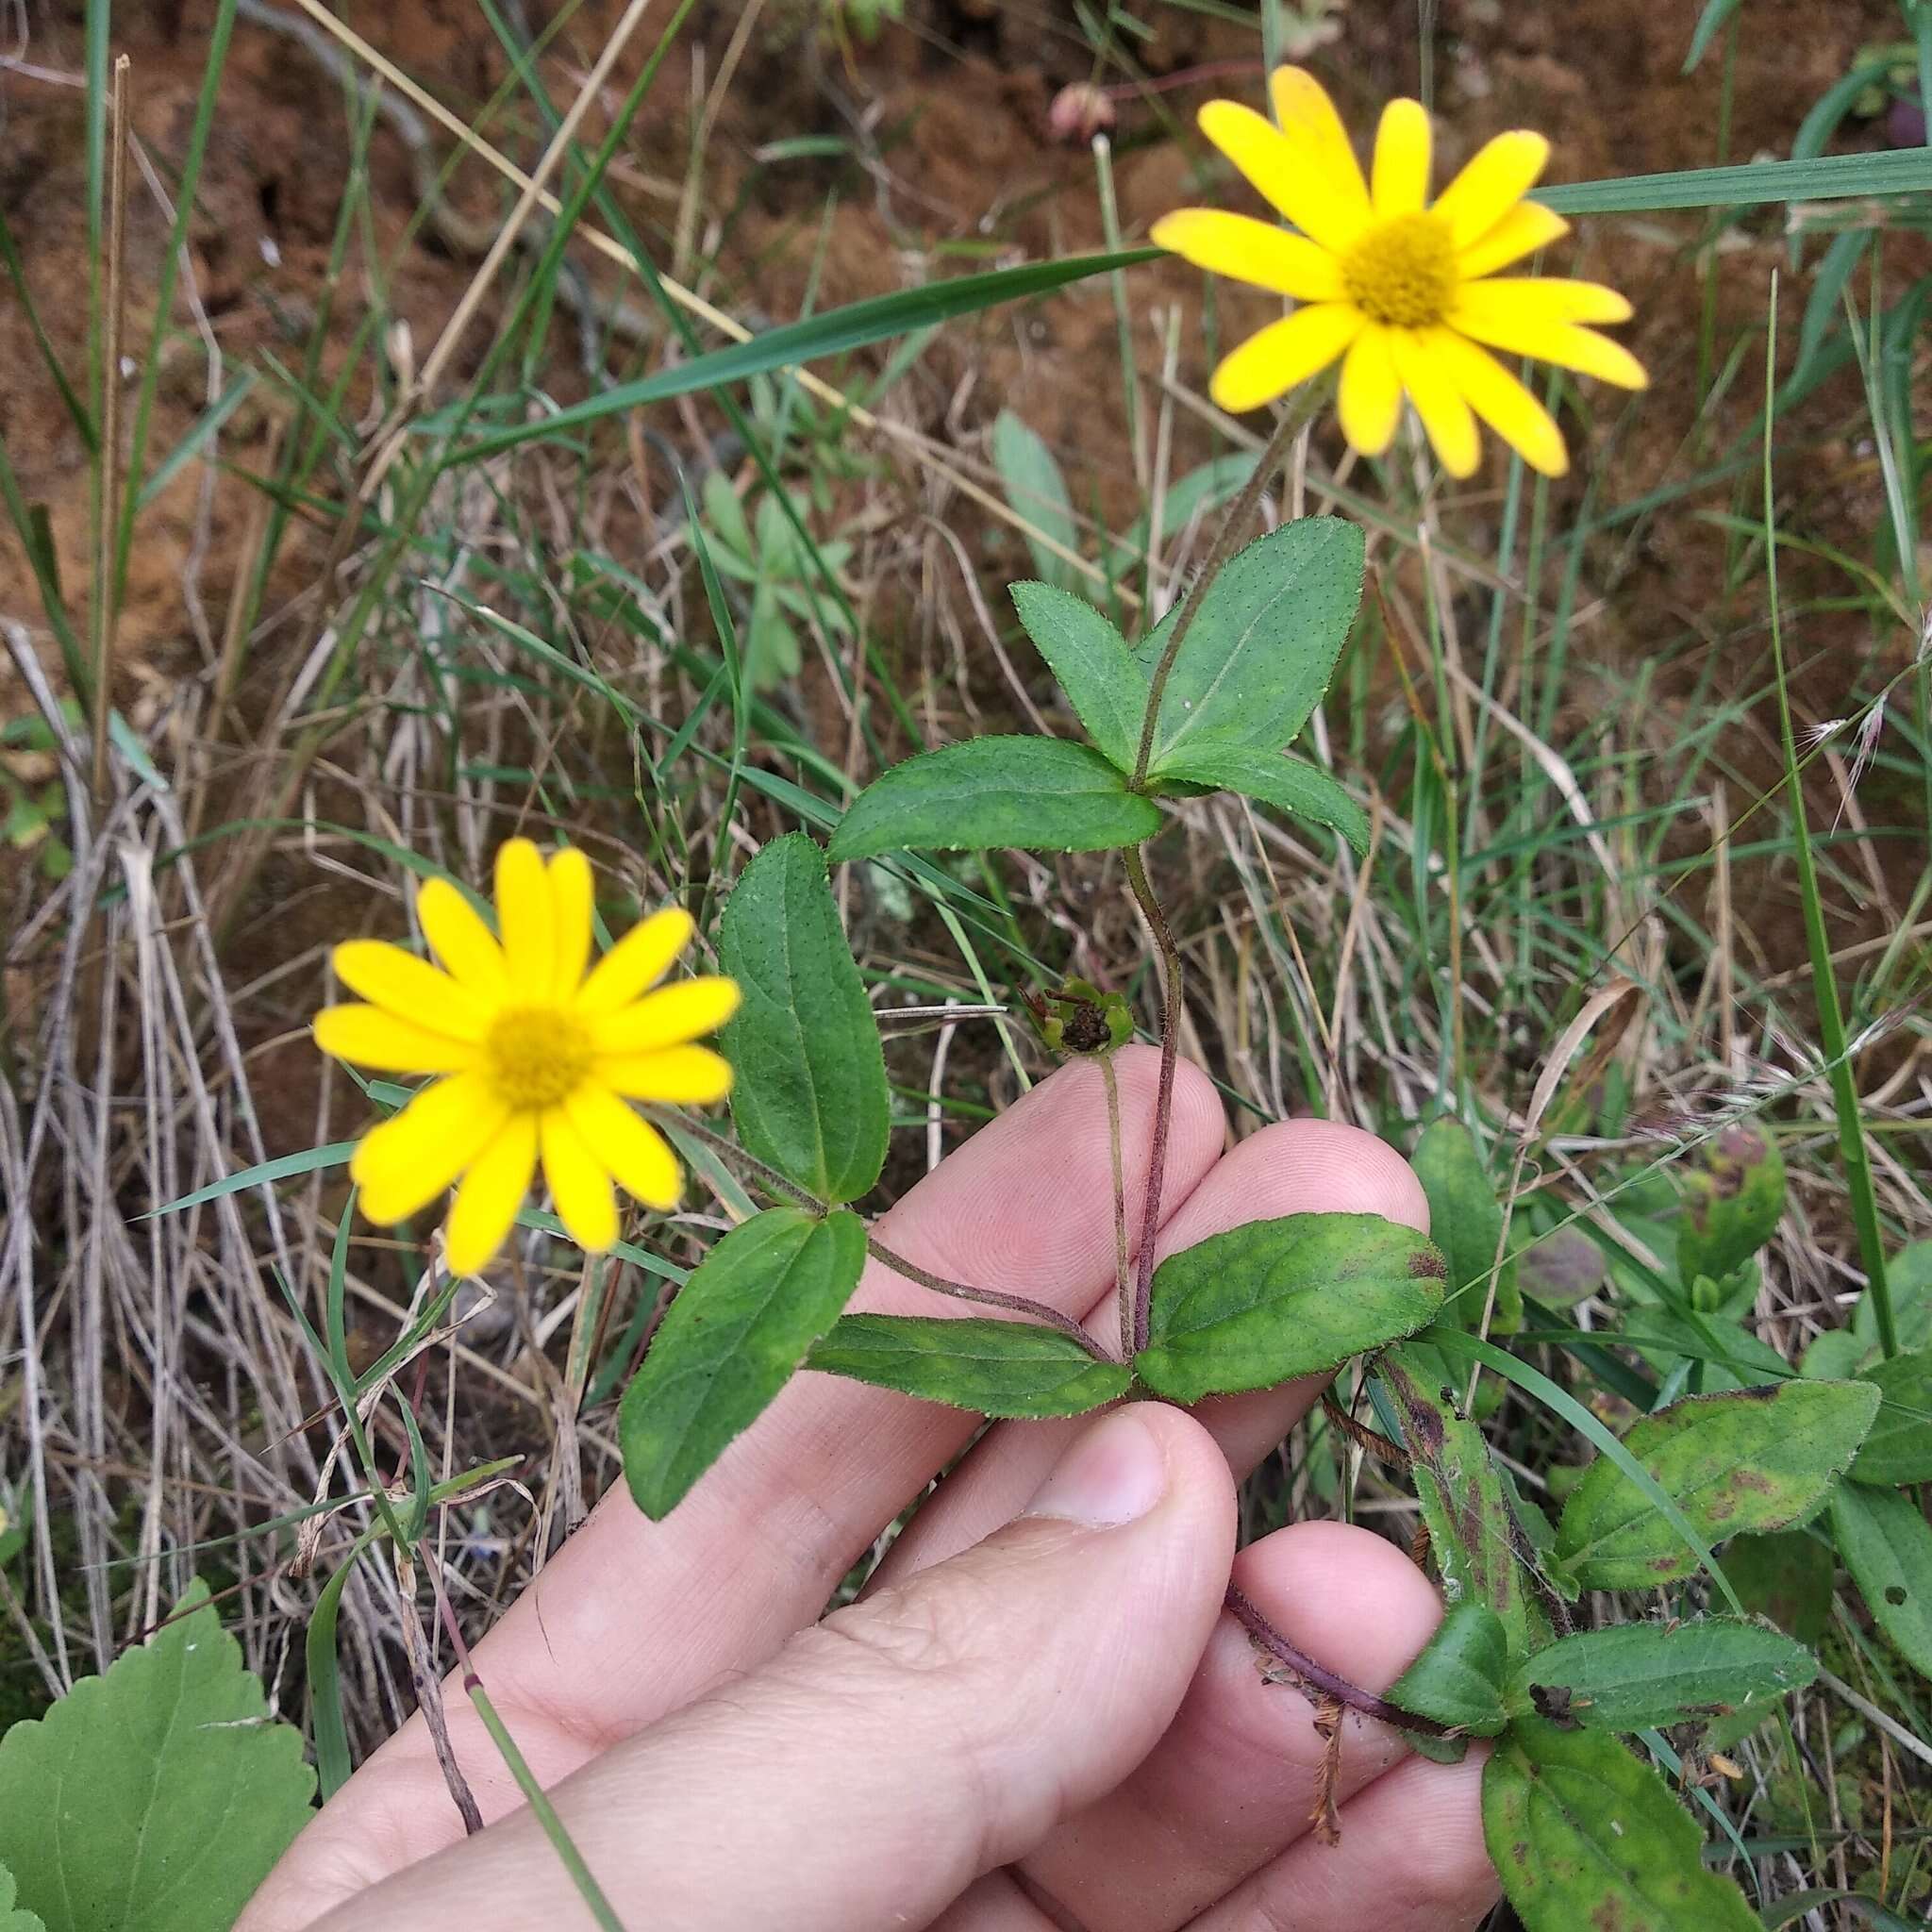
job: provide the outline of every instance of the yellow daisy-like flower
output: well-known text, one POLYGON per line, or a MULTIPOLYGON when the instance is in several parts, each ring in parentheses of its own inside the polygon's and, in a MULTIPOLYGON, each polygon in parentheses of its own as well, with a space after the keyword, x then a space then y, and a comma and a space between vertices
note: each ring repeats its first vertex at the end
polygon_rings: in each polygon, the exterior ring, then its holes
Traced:
POLYGON ((564 848, 546 863, 534 843, 517 839, 501 847, 495 870, 499 938, 450 883, 431 879, 417 894, 418 918, 441 968, 391 943, 358 939, 337 946, 333 958, 340 979, 367 1003, 325 1008, 312 1024, 323 1051, 375 1071, 440 1076, 358 1143, 350 1169, 367 1217, 386 1226, 418 1212, 460 1176, 445 1232, 449 1268, 464 1275, 485 1267, 507 1240, 540 1162, 558 1215, 584 1250, 602 1253, 618 1238, 618 1210, 611 1179, 652 1208, 670 1209, 680 1192, 680 1166, 662 1135, 625 1103, 630 1099, 670 1104, 712 1104, 729 1092, 732 1070, 720 1054, 691 1042, 724 1024, 740 1003, 737 982, 722 976, 694 977, 654 991, 691 938, 694 923, 683 909, 664 908, 646 919, 591 965, 593 874, 582 852, 564 848))
POLYGON ((1586 325, 1628 320, 1631 305, 1614 290, 1583 281, 1495 275, 1569 231, 1561 216, 1524 197, 1544 170, 1549 143, 1536 132, 1509 131, 1492 138, 1430 205, 1431 134, 1427 113, 1416 100, 1395 99, 1384 108, 1366 182, 1332 100, 1306 70, 1280 67, 1269 83, 1279 126, 1235 101, 1208 101, 1198 114, 1203 133, 1300 234, 1224 210, 1183 208, 1154 225, 1153 241, 1196 265, 1295 299, 1302 307, 1246 340, 1222 361, 1209 385, 1216 403, 1233 413, 1260 408, 1341 358, 1339 416, 1350 444, 1371 456, 1389 447, 1407 393, 1446 471, 1464 478, 1478 467, 1478 417, 1541 473, 1558 476, 1568 466, 1562 435, 1545 408, 1488 349, 1536 358, 1634 390, 1646 386, 1645 371, 1624 347, 1586 325))

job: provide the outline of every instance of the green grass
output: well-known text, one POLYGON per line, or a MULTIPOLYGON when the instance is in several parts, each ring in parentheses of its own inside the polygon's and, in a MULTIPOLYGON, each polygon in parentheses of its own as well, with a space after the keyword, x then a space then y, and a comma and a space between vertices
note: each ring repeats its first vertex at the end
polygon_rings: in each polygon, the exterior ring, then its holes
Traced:
MULTIPOLYGON (((49 640, 92 726, 103 703, 88 658, 132 557, 187 484, 215 473, 236 506, 206 581, 223 650, 160 721, 123 678, 124 726, 172 788, 142 791, 124 751, 113 763, 142 861, 93 838, 25 960, 36 991, 6 1011, 4 1046, 34 1141, 54 1281, 119 1217, 174 1203, 103 1261, 122 1319, 104 1336, 54 1295, 38 1392, 0 1369, 0 1474, 38 1473, 72 1512, 71 1548, 42 1524, 7 1574, 28 1620, 84 1659, 136 1612, 154 1554, 130 1494, 184 1547, 260 1529, 263 1567, 325 1480, 316 1428, 400 1331, 416 1278, 408 1248, 349 1224, 336 1177, 294 1150, 350 1130, 365 1102, 339 1086, 322 1106, 283 1047, 321 992, 324 934, 396 929, 410 870, 474 883, 502 836, 572 836, 598 861, 608 920, 680 897, 707 923, 754 846, 799 824, 824 837, 858 785, 919 746, 1027 721, 1071 732, 1000 589, 1068 538, 1124 621, 1181 584, 1213 530, 1153 511, 1191 472, 1224 500, 1255 437, 1205 403, 1206 348, 1181 329, 1171 385, 1146 312, 1145 211, 1076 156, 1054 192, 1093 252, 963 264, 917 233, 877 231, 917 286, 866 300, 829 273, 832 234, 873 206, 865 175, 826 166, 803 198, 782 177, 798 157, 694 156, 707 191, 691 279, 752 335, 731 342, 666 286, 676 208, 640 188, 634 118, 684 112, 666 75, 703 19, 666 12, 555 179, 562 212, 510 254, 441 390, 408 399, 393 345, 419 299, 434 197, 395 219, 394 139, 373 96, 312 69, 343 130, 343 183, 308 327, 291 341, 224 352, 222 400, 184 413, 158 387, 165 354, 201 353, 179 299, 175 254, 220 166, 235 0, 222 0, 182 153, 164 158, 175 211, 147 312, 104 576, 60 582, 22 449, 0 442, 10 587, 0 615, 49 640), (1078 310, 1118 347, 1082 378, 1125 397, 1133 437, 1058 447, 1071 521, 1041 531, 989 458, 1002 337, 1078 310), (714 567, 705 474, 774 505, 792 539, 799 675, 758 690, 739 653, 758 585, 714 567), (67 1091, 83 1094, 113 1186, 57 1186, 67 1091), (142 1429, 107 1386, 162 1401, 172 1459, 151 1482, 142 1429), (196 1407, 152 1367, 167 1337, 210 1392, 196 1407), (74 1441, 57 1440, 47 1385, 80 1390, 74 1441), (809 304, 783 308, 790 257, 811 260, 809 304), (760 192, 792 210, 780 240, 746 211, 760 192), (89 1001, 84 1026, 49 1022, 59 986, 89 1001), (261 1283, 285 1267, 307 1335, 261 1283), (55 1578, 92 1565, 98 1607, 55 1578), (88 933, 112 941, 115 971, 89 968, 88 933), (279 423, 272 442, 242 427, 263 404, 279 423), (150 891, 166 937, 136 936, 150 891)), ((1408 449, 1344 468, 1324 425, 1299 475, 1307 506, 1359 517, 1371 530, 1373 592, 1308 751, 1380 808, 1380 843, 1365 869, 1228 800, 1185 808, 1151 858, 1188 959, 1189 1024, 1239 1131, 1309 1108, 1409 1141, 1432 1112, 1463 1117, 1507 1184, 1538 1072, 1592 991, 1620 973, 1640 989, 1631 1026, 1599 1064, 1585 1042, 1527 1151, 1519 1224, 1590 1233, 1610 1272, 1584 1316, 1542 1310, 1488 1428, 1542 1494, 1587 1454, 1588 1423, 1699 1382, 1714 1353, 1659 1363, 1613 1351, 1619 1325, 1667 1299, 1677 1174, 1720 1118, 1755 1118, 1785 1151, 1792 1197, 1747 1325, 1792 1364, 1867 1291, 1887 1354, 1896 1345, 1887 1259, 1932 1231, 1922 1089, 1932 924, 1923 857, 1932 806, 1932 708, 1917 636, 1924 457, 1913 361, 1926 291, 1905 268, 1932 182, 1932 152, 1824 154, 1857 90, 1836 90, 1794 133, 1790 158, 1553 190, 1584 228, 1644 216, 1685 325, 1641 402, 1555 385, 1580 462, 1561 487, 1497 462, 1474 487, 1419 489, 1408 449), (1775 310, 1717 236, 1784 221, 1804 201, 1775 310), (1709 594, 1660 609, 1658 557, 1709 594)), ((1022 998, 1075 973, 1124 991, 1151 1032, 1160 989, 1113 862, 991 855, 855 866, 841 885, 849 929, 877 1006, 998 1003, 1008 1017, 888 1042, 902 1115, 887 1178, 899 1191, 1046 1070, 1022 998)), ((554 1490, 552 1413, 510 1370, 528 1336, 424 1357, 326 1484, 343 1508, 316 1575, 341 1574, 308 1678, 332 1776, 382 1734, 385 1606, 347 1572, 358 1536, 448 1539, 485 1596, 527 1575, 532 1555, 500 1502, 427 1500, 470 1464, 524 1453, 554 1490), (421 1478, 405 1524, 370 1479, 402 1465, 421 1478)), ((35 355, 3 379, 58 398, 96 519, 115 498, 101 436, 108 275, 74 315, 45 298, 33 232, 15 225, 0 249, 35 355)), ((612 1480, 605 1406, 635 1360, 661 1284, 701 1257, 711 1228, 646 1228, 572 1375, 588 1393, 585 1485, 612 1480)), ((1250 1488, 1249 1524, 1344 1512, 1407 1538, 1405 1491, 1347 1459, 1318 1415, 1250 1488)), ((1765 1900, 1849 1873, 1923 1907, 1925 1797, 1895 1780, 1890 1866, 1867 1834, 1797 1834, 1765 1900)), ((541 52, 452 110, 527 168, 569 108, 567 64, 541 52)), ((1840 1584, 1829 1668, 1924 1741, 1928 1696, 1840 1584)), ((105 252, 109 19, 97 0, 78 42, 91 260, 105 252)), ((1752 1843, 1751 1809, 1810 1777, 1786 1736, 1740 1742, 1745 1778, 1712 1800, 1752 1843)), ((559 1362, 577 1271, 539 1227, 519 1262, 559 1362)), ((1880 1734, 1825 1689, 1810 1691, 1840 1769, 1876 1788, 1880 1734)), ((1747 6, 1713 24, 1713 100, 1761 31, 1747 6)), ((475 157, 436 176, 467 211, 511 194, 475 157)), ((1133 76, 1134 40, 1112 29, 1091 53, 1104 80, 1133 76)), ((1019 223, 977 239, 1019 258, 1019 223)), ((568 12, 545 45, 584 47, 568 12)))

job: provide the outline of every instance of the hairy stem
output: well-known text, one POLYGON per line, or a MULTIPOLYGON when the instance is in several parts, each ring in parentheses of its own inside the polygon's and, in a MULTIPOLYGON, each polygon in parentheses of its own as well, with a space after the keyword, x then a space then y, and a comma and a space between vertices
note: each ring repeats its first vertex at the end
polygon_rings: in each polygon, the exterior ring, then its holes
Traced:
POLYGON ((1108 1103, 1116 1271, 1116 1300, 1119 1308, 1123 1359, 1131 1359, 1135 1350, 1131 1264, 1125 1204, 1122 1119, 1118 1080, 1110 1052, 1102 1056, 1100 1061, 1108 1103))
POLYGON ((1299 423, 1292 413, 1283 415, 1257 461, 1254 470, 1221 527, 1200 573, 1178 613, 1167 643, 1152 675, 1137 756, 1129 790, 1143 791, 1151 758, 1162 696, 1182 643, 1220 572, 1235 551, 1299 423))
POLYGON ((1224 1604, 1257 1645, 1319 1696, 1332 1700, 1359 1714, 1399 1729, 1441 1737, 1453 1735, 1449 1726, 1405 1710, 1331 1673, 1300 1651, 1276 1630, 1262 1611, 1238 1586, 1229 1584, 1224 1604))
MULTIPOLYGON (((957 1282, 922 1268, 877 1240, 868 1227, 866 1241, 868 1252, 884 1266, 921 1286, 946 1296, 1007 1311, 1052 1327, 1071 1338, 1097 1360, 1112 1363, 1115 1359, 1075 1319, 1050 1306, 1029 1298, 957 1282)), ((674 1116, 650 1108, 651 1116, 688 1134, 741 1169, 766 1191, 823 1218, 831 1207, 725 1137, 681 1114, 674 1116)))
POLYGON ((1126 847, 1124 855, 1130 887, 1155 935, 1162 964, 1163 1011, 1159 1069, 1141 1236, 1136 1262, 1131 1320, 1127 1323, 1134 1353, 1147 1346, 1150 1338, 1152 1286, 1170 1126, 1181 1011, 1181 961, 1172 931, 1149 880, 1141 846, 1126 847))

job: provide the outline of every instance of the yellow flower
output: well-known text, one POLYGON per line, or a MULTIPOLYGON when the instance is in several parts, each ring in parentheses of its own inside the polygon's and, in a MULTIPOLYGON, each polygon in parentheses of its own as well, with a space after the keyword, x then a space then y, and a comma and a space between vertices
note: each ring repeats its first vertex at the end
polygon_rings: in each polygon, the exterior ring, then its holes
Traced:
POLYGON ((1478 417, 1544 475, 1561 475, 1568 460, 1560 430, 1531 392, 1481 344, 1641 390, 1648 378, 1627 350, 1584 325, 1626 321, 1631 306, 1614 290, 1572 279, 1500 277, 1493 273, 1566 234, 1567 223, 1526 196, 1548 159, 1548 142, 1531 131, 1506 132, 1490 141, 1431 205, 1427 200, 1432 148, 1428 117, 1419 102, 1397 98, 1383 109, 1369 181, 1365 181, 1332 100, 1306 70, 1283 66, 1270 77, 1278 126, 1234 101, 1208 101, 1198 115, 1203 133, 1301 234, 1224 210, 1183 208, 1154 225, 1153 241, 1198 266, 1293 298, 1302 306, 1241 343, 1218 366, 1209 388, 1218 405, 1234 413, 1260 408, 1341 357, 1339 412, 1349 443, 1371 456, 1389 447, 1406 391, 1447 472, 1462 478, 1478 467, 1478 417))
POLYGON ((461 1176, 446 1227, 448 1266, 462 1275, 483 1269, 507 1240, 540 1161, 557 1214, 586 1251, 606 1251, 619 1234, 612 1181, 660 1211, 675 1205, 682 1178, 673 1149, 625 1101, 703 1105, 723 1099, 732 1083, 728 1062, 693 1041, 722 1025, 741 1001, 737 983, 722 976, 691 977, 652 992, 691 939, 694 923, 683 909, 664 908, 643 921, 591 966, 593 882, 585 855, 566 848, 545 862, 534 843, 514 839, 496 857, 496 899, 500 941, 456 887, 432 879, 417 894, 418 919, 442 968, 386 941, 357 940, 337 946, 333 958, 340 979, 368 1003, 329 1007, 315 1016, 313 1034, 323 1051, 375 1071, 437 1075, 402 1111, 363 1137, 350 1165, 364 1213, 385 1226, 415 1214, 461 1176))

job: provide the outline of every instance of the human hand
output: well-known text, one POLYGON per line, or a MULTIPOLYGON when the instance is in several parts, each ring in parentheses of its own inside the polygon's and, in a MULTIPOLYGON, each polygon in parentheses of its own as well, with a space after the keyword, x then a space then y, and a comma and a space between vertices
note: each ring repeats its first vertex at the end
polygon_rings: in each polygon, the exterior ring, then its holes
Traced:
MULTIPOLYGON (((1308 1830, 1324 1748, 1300 1690, 1263 1683, 1245 1633, 1220 1608, 1229 1573, 1296 1647, 1365 1690, 1384 1690, 1421 1648, 1441 1612, 1433 1590, 1399 1552, 1373 1533, 1327 1522, 1292 1525, 1236 1555, 1232 1486, 1319 1397, 1323 1376, 1182 1411, 1140 1402, 1095 1421, 997 1424, 974 1447, 904 1531, 860 1603, 815 1622, 841 1575, 973 1436, 971 1417, 846 1381, 800 1375, 667 1521, 650 1524, 616 1488, 475 1651, 476 1672, 622 1921, 659 1932, 941 1926, 947 1932, 1257 1932, 1293 1924, 1335 1932, 1446 1932, 1476 1923, 1496 1895, 1478 1815, 1479 1758, 1443 1767, 1409 1756, 1394 1733, 1350 1714, 1341 1744, 1341 1845, 1325 1847, 1308 1830)), ((420 1718, 379 1750, 301 1837, 236 1932, 458 1927, 466 1932, 591 1923, 465 1698, 446 1696, 452 1743, 491 1829, 466 1841, 420 1718)), ((1094 1069, 1065 1067, 957 1152, 879 1222, 881 1237, 921 1266, 1039 1298, 1110 1329, 1114 1239, 1105 1097, 1094 1069)), ((1169 1252, 1249 1221, 1307 1210, 1373 1212, 1422 1226, 1422 1191, 1398 1156, 1358 1130, 1312 1121, 1273 1124, 1223 1158, 1221 1104, 1206 1076, 1183 1065, 1175 1093, 1160 1247, 1169 1252)), ((1125 1174, 1145 1176, 1156 1056, 1133 1048, 1118 1057, 1125 1174)), ((854 1305, 898 1313, 956 1314, 958 1306, 872 1267, 854 1305)))

